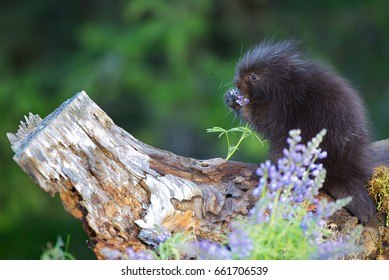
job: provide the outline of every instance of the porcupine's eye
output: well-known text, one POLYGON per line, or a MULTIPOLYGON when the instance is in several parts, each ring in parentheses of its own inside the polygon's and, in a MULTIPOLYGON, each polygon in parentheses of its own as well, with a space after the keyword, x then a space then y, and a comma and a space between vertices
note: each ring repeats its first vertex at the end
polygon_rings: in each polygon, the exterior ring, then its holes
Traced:
POLYGON ((254 81, 258 79, 258 78, 257 74, 253 73, 249 74, 252 76, 250 76, 252 81, 254 81))

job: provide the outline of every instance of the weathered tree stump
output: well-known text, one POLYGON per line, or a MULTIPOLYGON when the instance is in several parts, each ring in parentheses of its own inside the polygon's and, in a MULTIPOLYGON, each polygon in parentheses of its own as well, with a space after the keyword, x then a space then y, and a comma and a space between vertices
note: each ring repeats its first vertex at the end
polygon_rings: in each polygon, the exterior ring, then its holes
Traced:
MULTIPOLYGON (((221 237, 234 217, 246 214, 255 203, 250 191, 257 185, 258 179, 255 174, 256 165, 219 159, 201 160, 178 156, 170 152, 151 147, 139 141, 115 124, 84 92, 80 92, 57 109, 43 120, 37 115, 30 115, 15 134, 7 134, 15 153, 14 160, 40 187, 53 196, 58 192, 66 210, 82 221, 96 256, 102 259, 101 249, 105 247, 117 248, 122 251, 129 246, 138 251, 154 244, 153 231, 154 225, 161 225, 170 231, 189 231, 198 236, 209 240, 220 241, 221 237)), ((384 164, 389 165, 389 140, 373 144, 377 165, 384 164)))
POLYGON ((58 192, 66 210, 82 221, 94 247, 95 254, 101 259, 100 249, 107 246, 122 250, 129 246, 139 250, 154 242, 152 231, 156 223, 173 232, 191 230, 197 235, 210 240, 218 240, 232 218, 238 215, 245 215, 254 203, 250 193, 257 183, 255 175, 255 165, 228 161, 222 159, 198 160, 178 156, 172 153, 154 148, 140 142, 116 125, 84 92, 80 92, 43 120, 31 114, 21 126, 16 134, 8 134, 15 154, 14 159, 23 170, 42 188, 53 196, 58 192))

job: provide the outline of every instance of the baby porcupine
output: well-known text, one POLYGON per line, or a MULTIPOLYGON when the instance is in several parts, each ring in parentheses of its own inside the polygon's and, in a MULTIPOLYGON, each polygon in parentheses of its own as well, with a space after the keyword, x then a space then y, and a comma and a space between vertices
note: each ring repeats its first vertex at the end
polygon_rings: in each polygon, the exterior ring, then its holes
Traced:
POLYGON ((304 144, 324 128, 328 130, 320 147, 327 152, 328 156, 322 161, 328 173, 322 189, 336 199, 352 196, 352 201, 345 207, 365 225, 375 215, 375 206, 366 189, 365 185, 371 173, 371 161, 368 147, 371 140, 370 131, 364 106, 360 97, 347 81, 323 65, 305 58, 297 48, 295 43, 290 41, 282 42, 264 42, 246 53, 240 60, 236 70, 235 84, 236 88, 226 92, 224 97, 225 103, 264 137, 270 144, 269 156, 274 161, 283 156, 282 150, 287 146, 286 141, 289 131, 293 129, 300 129, 304 144))

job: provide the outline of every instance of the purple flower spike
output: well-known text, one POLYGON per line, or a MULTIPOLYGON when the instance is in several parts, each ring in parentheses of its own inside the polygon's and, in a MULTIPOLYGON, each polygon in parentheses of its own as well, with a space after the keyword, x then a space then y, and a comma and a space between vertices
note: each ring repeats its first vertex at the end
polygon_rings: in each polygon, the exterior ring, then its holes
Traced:
MULTIPOLYGON (((270 201, 274 201, 278 196, 278 204, 284 207, 284 211, 289 211, 289 204, 300 203, 305 200, 315 202, 314 198, 317 194, 324 181, 325 174, 325 170, 322 164, 315 164, 316 158, 324 158, 327 154, 318 147, 325 133, 325 129, 320 133, 306 145, 300 144, 302 139, 300 130, 291 130, 287 142, 290 147, 283 150, 284 157, 278 160, 276 164, 272 164, 269 160, 261 164, 256 173, 261 176, 257 189, 254 190, 253 195, 258 196, 264 193, 262 188, 266 188, 265 196, 270 201)), ((282 213, 282 217, 294 217, 289 213, 282 213)), ((271 210, 273 204, 269 203, 267 210, 271 210)), ((260 221, 265 220, 256 218, 260 221)))

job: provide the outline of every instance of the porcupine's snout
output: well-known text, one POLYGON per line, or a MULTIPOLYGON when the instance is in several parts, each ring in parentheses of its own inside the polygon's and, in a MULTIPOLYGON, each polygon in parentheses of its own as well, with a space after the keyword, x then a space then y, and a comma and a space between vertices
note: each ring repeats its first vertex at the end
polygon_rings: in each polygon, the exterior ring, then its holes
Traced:
POLYGON ((237 88, 232 88, 225 93, 224 97, 224 101, 226 105, 230 108, 235 111, 237 111, 242 107, 248 104, 249 100, 243 96, 237 88))

